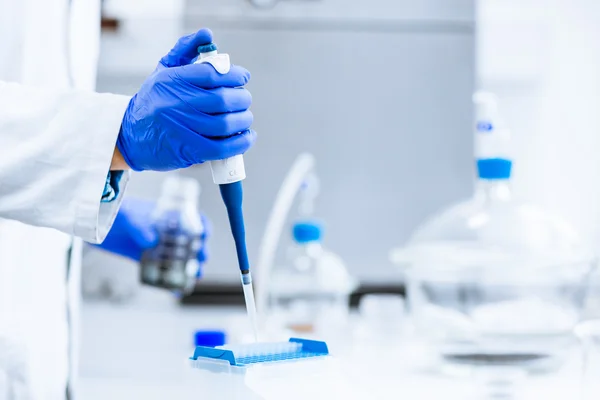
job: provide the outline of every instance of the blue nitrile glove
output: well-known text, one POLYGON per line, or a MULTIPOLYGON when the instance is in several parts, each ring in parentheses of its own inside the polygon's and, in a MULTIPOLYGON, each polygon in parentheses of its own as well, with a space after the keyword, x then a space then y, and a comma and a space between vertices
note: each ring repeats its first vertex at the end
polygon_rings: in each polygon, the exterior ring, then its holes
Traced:
MULTIPOLYGON (((141 199, 125 197, 111 229, 103 243, 96 246, 109 252, 123 256, 136 261, 140 261, 144 251, 154 247, 158 244, 159 237, 156 228, 151 219, 151 215, 156 206, 155 202, 141 199)), ((201 249, 197 255, 197 259, 201 265, 207 261, 208 255, 206 247, 206 243, 211 231, 210 223, 206 217, 202 215, 202 221, 204 228, 204 232, 201 237, 201 249)))
POLYGON ((197 55, 198 46, 212 43, 212 32, 206 28, 195 33, 181 38, 170 52, 161 59, 156 69, 146 80, 136 95, 131 99, 123 120, 117 143, 118 148, 128 165, 135 171, 148 170, 165 171, 184 168, 207 161, 223 159, 246 152, 256 139, 256 133, 249 129, 253 121, 253 115, 248 109, 251 104, 251 95, 243 86, 250 80, 250 73, 242 67, 233 65, 227 74, 221 75, 209 63, 190 64, 197 55))

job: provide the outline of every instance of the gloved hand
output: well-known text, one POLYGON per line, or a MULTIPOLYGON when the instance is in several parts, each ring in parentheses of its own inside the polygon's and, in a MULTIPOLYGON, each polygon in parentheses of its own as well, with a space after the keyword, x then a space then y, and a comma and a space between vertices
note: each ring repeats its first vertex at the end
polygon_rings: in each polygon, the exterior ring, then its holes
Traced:
MULTIPOLYGON (((151 215, 156 205, 154 201, 125 197, 113 225, 104 242, 96 246, 109 252, 120 255, 139 262, 144 251, 154 247, 158 244, 159 237, 155 226, 152 222, 151 215)), ((210 223, 206 217, 202 215, 202 222, 204 226, 204 232, 201 238, 201 248, 197 255, 197 259, 201 265, 207 261, 208 255, 206 248, 206 242, 210 234, 210 223)))
POLYGON ((147 79, 138 92, 131 100, 124 117, 117 142, 117 146, 125 161, 134 171, 148 170, 165 171, 184 168, 207 161, 223 159, 245 153, 257 138, 255 132, 249 129, 253 121, 253 115, 248 109, 251 104, 251 95, 243 86, 250 80, 250 73, 242 67, 233 65, 227 74, 221 75, 209 63, 190 64, 197 55, 197 47, 213 42, 212 33, 209 29, 202 29, 196 33, 181 38, 170 52, 161 59, 156 69, 147 79))

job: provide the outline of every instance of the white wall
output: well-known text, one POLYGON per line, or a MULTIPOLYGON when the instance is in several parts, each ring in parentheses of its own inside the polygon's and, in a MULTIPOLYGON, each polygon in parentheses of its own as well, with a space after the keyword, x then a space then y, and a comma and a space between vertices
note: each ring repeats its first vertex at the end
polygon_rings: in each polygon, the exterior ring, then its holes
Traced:
POLYGON ((556 210, 569 219, 600 248, 600 161, 598 155, 600 151, 600 134, 599 129, 600 107, 600 4, 597 0, 478 0, 478 77, 480 87, 496 92, 499 96, 506 118, 513 130, 515 158, 515 189, 518 194, 556 210))

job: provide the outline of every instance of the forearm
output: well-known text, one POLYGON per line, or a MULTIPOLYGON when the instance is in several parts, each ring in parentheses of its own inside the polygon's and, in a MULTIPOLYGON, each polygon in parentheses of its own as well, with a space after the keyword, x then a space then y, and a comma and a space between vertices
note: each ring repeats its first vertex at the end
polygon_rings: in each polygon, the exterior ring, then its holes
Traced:
MULTIPOLYGON (((109 169, 124 169, 115 145, 122 117, 129 101, 128 97, 75 91, 60 91, 46 90, 10 83, 0 82, 0 217, 17 220, 28 224, 54 228, 96 243, 103 239, 111 225, 120 201, 102 205, 101 198, 109 169)), ((121 181, 124 186, 127 182, 128 176, 121 181)))

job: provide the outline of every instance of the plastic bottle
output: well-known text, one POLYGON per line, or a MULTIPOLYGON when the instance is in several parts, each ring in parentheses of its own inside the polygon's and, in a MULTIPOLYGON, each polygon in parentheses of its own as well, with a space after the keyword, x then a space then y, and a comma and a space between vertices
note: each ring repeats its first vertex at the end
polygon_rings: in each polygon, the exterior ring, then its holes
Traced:
POLYGON ((325 331, 344 326, 349 312, 349 296, 358 284, 350 275, 340 257, 324 248, 322 244, 322 228, 319 223, 309 220, 296 222, 293 226, 293 236, 295 245, 291 252, 291 257, 286 265, 274 268, 272 272, 269 297, 271 322, 277 324, 285 330, 291 330, 296 333, 321 335, 325 331))
POLYGON ((153 286, 183 292, 187 292, 193 290, 199 271, 200 266, 196 259, 196 255, 200 248, 203 229, 201 216, 198 210, 198 201, 200 190, 198 182, 193 179, 175 176, 167 177, 163 184, 162 192, 152 216, 156 224, 159 235, 159 243, 155 248, 147 250, 142 256, 141 265, 141 279, 142 283, 153 286))

